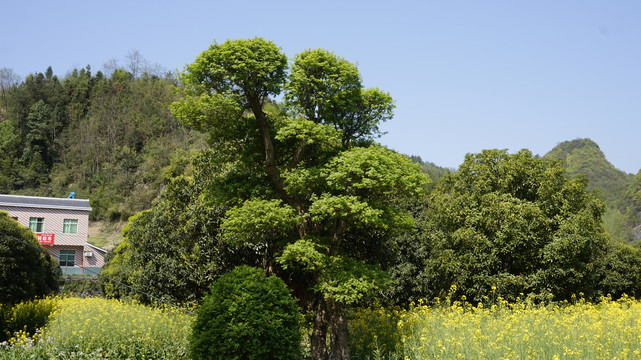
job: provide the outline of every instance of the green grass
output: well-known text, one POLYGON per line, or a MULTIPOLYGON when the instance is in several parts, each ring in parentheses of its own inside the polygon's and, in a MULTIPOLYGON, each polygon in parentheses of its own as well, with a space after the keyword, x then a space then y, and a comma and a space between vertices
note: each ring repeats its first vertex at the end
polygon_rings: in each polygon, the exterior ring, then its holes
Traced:
POLYGON ((121 222, 110 223, 108 222, 91 222, 89 228, 89 233, 88 242, 93 245, 109 250, 116 247, 122 239, 121 230, 125 223, 121 222))

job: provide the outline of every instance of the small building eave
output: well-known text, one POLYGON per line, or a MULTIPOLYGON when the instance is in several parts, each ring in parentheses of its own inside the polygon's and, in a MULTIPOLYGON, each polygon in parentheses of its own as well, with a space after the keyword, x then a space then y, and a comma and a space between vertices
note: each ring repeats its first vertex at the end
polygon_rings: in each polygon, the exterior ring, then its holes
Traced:
POLYGON ((100 251, 105 253, 109 252, 106 249, 102 248, 87 242, 86 245, 98 251, 100 251))

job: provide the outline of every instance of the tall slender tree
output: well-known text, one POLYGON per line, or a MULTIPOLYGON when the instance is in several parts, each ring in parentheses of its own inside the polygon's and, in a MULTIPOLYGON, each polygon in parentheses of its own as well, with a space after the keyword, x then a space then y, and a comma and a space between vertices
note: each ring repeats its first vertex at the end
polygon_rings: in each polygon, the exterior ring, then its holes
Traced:
POLYGON ((12 69, 6 68, 1 68, 0 71, 0 118, 0 122, 4 120, 6 109, 8 106, 7 97, 7 93, 9 89, 15 86, 20 82, 20 78, 12 69))

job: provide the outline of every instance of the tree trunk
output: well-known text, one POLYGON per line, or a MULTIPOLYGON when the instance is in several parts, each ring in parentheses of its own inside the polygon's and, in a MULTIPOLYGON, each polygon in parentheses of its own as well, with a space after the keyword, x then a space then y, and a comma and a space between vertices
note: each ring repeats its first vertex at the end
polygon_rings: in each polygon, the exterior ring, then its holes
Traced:
POLYGON ((340 303, 319 296, 317 303, 313 329, 311 339, 312 360, 349 360, 348 336, 347 321, 345 315, 344 305, 340 303), (329 332, 329 350, 327 344, 327 336, 329 332))
POLYGON ((326 303, 322 296, 319 295, 316 306, 316 312, 314 320, 314 325, 311 337, 311 354, 313 360, 328 360, 327 341, 327 332, 328 328, 327 313, 327 308, 326 303))
MULTIPOLYGON (((275 151, 271 135, 271 130, 264 112, 262 110, 262 103, 255 99, 250 98, 249 101, 251 109, 256 119, 258 129, 260 133, 262 142, 264 147, 266 172, 273 188, 283 201, 293 207, 299 215, 305 214, 305 208, 303 204, 297 197, 290 194, 285 190, 285 183, 276 164, 276 158, 275 151)), ((308 221, 302 221, 298 228, 299 235, 302 237, 307 234, 308 221)))
POLYGON ((345 317, 345 312, 344 305, 340 303, 328 300, 328 314, 330 329, 330 353, 329 360, 349 360, 348 335, 347 321, 345 317))
POLYGON ((249 99, 250 105, 257 122, 258 129, 260 133, 264 149, 266 172, 274 189, 283 199, 285 201, 289 203, 290 200, 288 195, 284 188, 285 186, 284 182, 276 165, 275 158, 275 151, 271 135, 271 130, 265 115, 262 110, 262 105, 257 99, 249 99))

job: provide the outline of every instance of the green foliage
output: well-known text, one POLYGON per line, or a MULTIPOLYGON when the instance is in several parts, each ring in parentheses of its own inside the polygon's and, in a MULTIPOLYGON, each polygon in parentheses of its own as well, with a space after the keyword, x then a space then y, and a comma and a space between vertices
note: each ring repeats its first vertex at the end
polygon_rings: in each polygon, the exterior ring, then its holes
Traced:
MULTIPOLYGON (((219 241, 218 234, 222 219, 226 211, 224 207, 206 202, 201 195, 208 182, 206 170, 196 167, 196 173, 193 178, 183 177, 176 178, 169 183, 167 188, 151 209, 142 212, 131 218, 123 230, 123 239, 103 269, 103 274, 157 297, 176 302, 196 302, 203 296, 209 285, 218 275, 228 271, 228 267, 243 262, 254 264, 257 260, 253 249, 238 249, 234 246, 219 241)), ((150 298, 108 281, 103 281, 104 294, 111 297, 133 297, 145 302, 151 302, 150 298)))
POLYGON ((300 331, 301 318, 294 300, 282 280, 274 276, 267 276, 262 270, 246 266, 242 266, 223 276, 211 285, 210 292, 204 299, 194 323, 190 346, 192 359, 298 359, 300 355, 301 329, 300 331))
POLYGON ((267 244, 271 245, 274 241, 283 239, 287 237, 287 232, 290 232, 301 221, 297 217, 294 209, 284 204, 279 200, 267 200, 252 199, 244 201, 241 206, 232 208, 226 213, 221 225, 221 230, 226 241, 236 245, 245 244, 267 244))
POLYGON ((65 278, 59 292, 63 296, 75 296, 79 297, 96 296, 102 296, 102 288, 101 283, 99 279, 94 277, 78 276, 70 276, 65 278))
POLYGON ((298 240, 295 242, 286 246, 283 250, 281 255, 277 259, 278 263, 286 270, 293 267, 300 271, 312 273, 318 271, 327 266, 328 257, 326 253, 327 248, 316 241, 304 238, 298 240))
POLYGON ((285 86, 285 101, 295 114, 299 114, 313 122, 331 125, 342 132, 343 145, 355 140, 370 140, 381 135, 379 124, 392 118, 394 104, 390 95, 376 88, 368 89, 362 89, 361 79, 357 66, 340 57, 324 49, 317 49, 304 51, 295 57, 287 84, 285 86))
POLYGON ((20 141, 18 135, 16 134, 14 126, 9 121, 0 122, 0 152, 7 155, 14 154, 20 141))
POLYGON ((423 173, 427 174, 432 181, 431 183, 427 184, 428 190, 433 190, 436 186, 439 180, 445 175, 451 171, 450 169, 438 166, 433 163, 429 162, 424 162, 420 156, 412 155, 411 154, 410 159, 413 163, 419 164, 423 173))
POLYGON ((336 191, 357 196, 368 196, 374 199, 382 199, 389 200, 403 196, 416 197, 423 193, 422 186, 428 182, 428 178, 421 174, 418 167, 410 162, 407 157, 381 146, 357 147, 347 150, 327 163, 322 174, 330 191, 336 191))
POLYGON ((351 305, 375 297, 380 290, 385 288, 388 280, 388 276, 386 272, 382 270, 377 266, 369 264, 363 261, 348 257, 336 256, 328 260, 319 277, 317 286, 314 288, 327 298, 339 303, 351 305))
POLYGON ((12 188, 18 174, 17 171, 17 157, 20 141, 20 139, 14 127, 10 121, 0 122, 0 192, 7 193, 12 188))
POLYGON ((605 212, 603 216, 603 220, 604 228, 612 238, 617 239, 623 241, 630 242, 634 239, 632 231, 630 231, 629 226, 627 222, 626 216, 620 212, 620 210, 607 207, 606 212, 605 212))
POLYGON ((616 239, 609 243, 609 247, 606 255, 602 258, 598 268, 599 290, 602 295, 610 295, 615 298, 619 298, 625 294, 634 297, 639 297, 641 294, 641 249, 637 245, 632 245, 616 239))
POLYGON ((632 235, 634 240, 641 240, 641 169, 633 179, 633 180, 628 186, 626 193, 626 200, 627 204, 625 213, 626 223, 629 227, 633 228, 632 235))
POLYGON ((40 246, 32 232, 7 215, 7 211, 0 211, 0 289, 0 304, 12 304, 31 299, 37 296, 44 296, 58 289, 59 283, 59 267, 57 261, 47 254, 39 250, 40 246))
POLYGON ((384 288, 387 283, 388 277, 386 272, 363 261, 341 256, 328 256, 326 247, 309 239, 301 239, 283 249, 282 254, 275 260, 286 270, 294 270, 305 273, 311 274, 315 273, 319 274, 314 290, 333 300, 341 303, 350 304, 361 302, 365 298, 369 296, 375 296, 378 291, 384 288))
POLYGON ((586 191, 585 179, 568 179, 559 163, 538 158, 525 149, 513 155, 501 150, 486 150, 478 154, 469 154, 457 172, 446 175, 431 195, 418 244, 409 244, 415 253, 410 258, 416 262, 408 264, 402 263, 397 267, 397 290, 407 299, 443 297, 453 284, 458 286, 458 295, 466 295, 471 301, 481 301, 492 292, 509 299, 515 299, 521 293, 540 293, 550 289, 555 296, 562 299, 579 292, 597 296, 598 269, 602 257, 606 254, 609 240, 601 224, 604 205, 596 196, 586 191))
POLYGON ((285 70, 287 66, 287 58, 276 45, 261 38, 255 38, 247 40, 229 40, 222 44, 213 43, 208 50, 200 54, 193 63, 187 66, 185 71, 181 73, 181 84, 184 92, 191 95, 214 94, 224 94, 239 101, 242 108, 249 104, 244 99, 256 100, 260 102, 266 99, 268 95, 276 95, 280 93, 285 76, 285 70))

